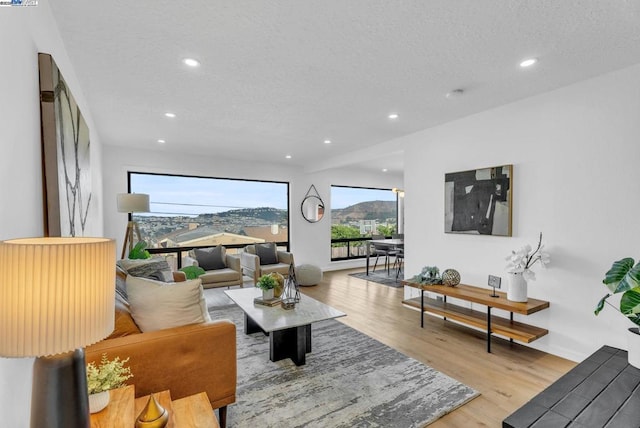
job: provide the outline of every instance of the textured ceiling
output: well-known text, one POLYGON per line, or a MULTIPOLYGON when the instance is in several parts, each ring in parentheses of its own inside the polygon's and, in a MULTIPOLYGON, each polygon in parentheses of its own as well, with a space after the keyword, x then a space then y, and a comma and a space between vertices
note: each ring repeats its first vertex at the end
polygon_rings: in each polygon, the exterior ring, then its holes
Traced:
POLYGON ((373 146, 433 126, 640 62, 640 1, 574 0, 402 0, 280 0, 102 1, 50 0, 51 7, 103 144, 185 152, 299 165, 312 169, 314 164, 343 164, 345 159, 395 171, 402 167, 402 154, 372 150, 376 156, 362 156, 373 146), (522 70, 517 64, 526 57, 539 57, 538 65, 522 70), (191 70, 180 62, 185 57, 196 57, 203 65, 191 70), (464 96, 448 100, 444 94, 458 87, 465 90, 464 96), (401 115, 395 122, 386 118, 391 111, 401 115), (163 117, 165 111, 176 112, 175 120, 163 117), (159 137, 168 141, 162 146, 156 142, 159 137))

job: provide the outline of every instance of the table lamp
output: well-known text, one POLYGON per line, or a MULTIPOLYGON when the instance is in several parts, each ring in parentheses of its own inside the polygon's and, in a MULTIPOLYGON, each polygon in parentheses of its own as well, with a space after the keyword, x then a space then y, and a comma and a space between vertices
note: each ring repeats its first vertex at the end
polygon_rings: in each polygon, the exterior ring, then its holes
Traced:
MULTIPOLYGON (((117 194, 117 206, 118 212, 124 213, 149 212, 150 210, 149 195, 145 194, 127 193, 117 194)), ((134 242, 134 231, 137 236, 138 241, 142 241, 138 224, 130 218, 127 227, 123 244, 121 259, 124 259, 127 254, 127 245, 129 253, 133 248, 134 242)))
POLYGON ((115 256, 115 241, 104 238, 16 238, 0 242, 0 357, 37 357, 34 363, 31 410, 31 428, 88 428, 90 424, 85 360, 83 347, 99 341, 109 335, 114 330, 115 256))

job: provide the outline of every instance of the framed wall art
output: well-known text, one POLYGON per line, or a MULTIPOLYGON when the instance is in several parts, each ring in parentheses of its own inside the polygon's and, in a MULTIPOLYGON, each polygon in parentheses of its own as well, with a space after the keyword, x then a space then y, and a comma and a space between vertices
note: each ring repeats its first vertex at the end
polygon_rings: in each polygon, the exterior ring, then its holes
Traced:
POLYGON ((89 129, 71 92, 50 54, 38 53, 39 68, 42 145, 44 225, 45 236, 84 236, 85 231, 91 230, 89 212, 92 200, 89 129))
POLYGON ((508 236, 512 236, 512 187, 513 165, 500 166, 445 174, 445 233, 454 233, 508 236))

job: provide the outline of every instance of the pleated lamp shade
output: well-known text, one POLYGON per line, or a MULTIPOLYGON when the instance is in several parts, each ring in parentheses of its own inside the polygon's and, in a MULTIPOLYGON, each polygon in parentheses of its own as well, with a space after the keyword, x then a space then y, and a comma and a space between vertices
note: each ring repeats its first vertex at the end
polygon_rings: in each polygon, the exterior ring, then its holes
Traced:
POLYGON ((68 352, 98 342, 110 334, 114 330, 115 256, 115 240, 103 238, 35 238, 17 239, 0 242, 0 357, 39 357, 68 352))
POLYGON ((150 199, 148 194, 128 193, 117 194, 117 208, 118 212, 123 213, 146 212, 150 212, 150 199))

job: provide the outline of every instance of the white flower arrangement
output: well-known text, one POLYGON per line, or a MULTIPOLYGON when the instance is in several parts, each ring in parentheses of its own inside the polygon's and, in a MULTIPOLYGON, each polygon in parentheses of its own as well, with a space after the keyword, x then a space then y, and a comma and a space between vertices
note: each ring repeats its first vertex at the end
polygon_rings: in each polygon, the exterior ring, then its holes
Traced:
POLYGON ((122 360, 118 357, 111 361, 108 360, 106 354, 103 354, 100 365, 96 366, 93 362, 89 363, 86 368, 88 393, 93 394, 117 388, 124 386, 126 380, 133 377, 129 367, 124 367, 124 364, 129 361, 129 358, 122 360))
POLYGON ((542 233, 540 233, 539 242, 535 252, 529 244, 516 251, 512 251, 510 255, 505 260, 509 261, 506 267, 509 273, 521 273, 526 280, 535 280, 535 274, 531 269, 538 261, 543 268, 549 263, 550 259, 549 254, 543 251, 544 247, 542 243, 542 233))

